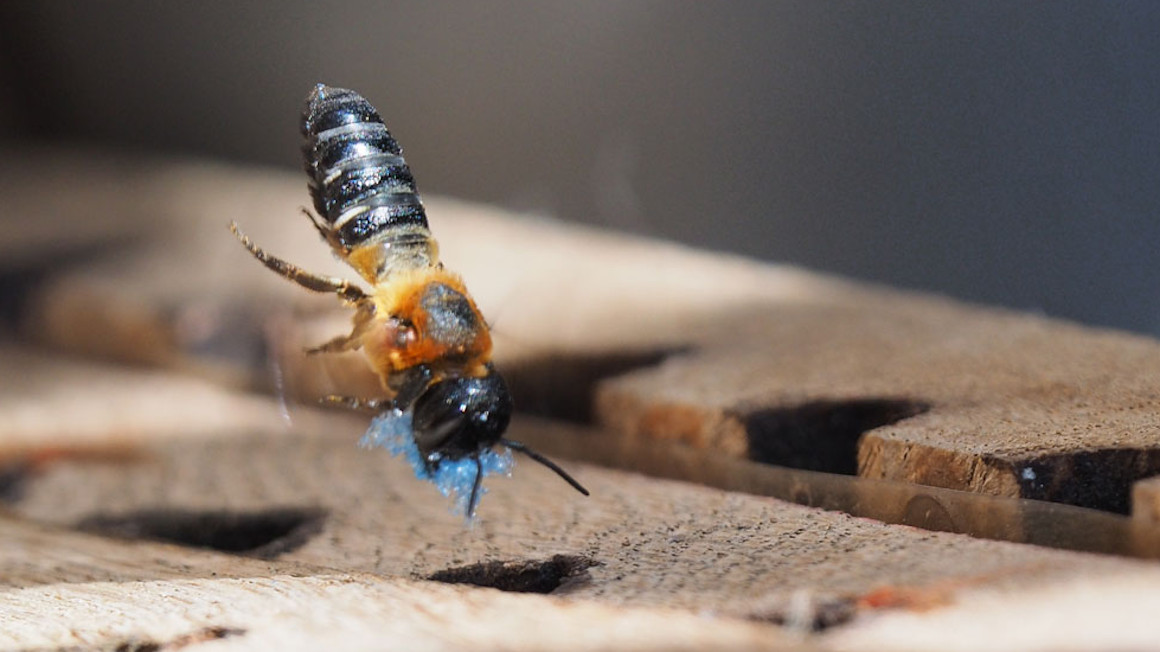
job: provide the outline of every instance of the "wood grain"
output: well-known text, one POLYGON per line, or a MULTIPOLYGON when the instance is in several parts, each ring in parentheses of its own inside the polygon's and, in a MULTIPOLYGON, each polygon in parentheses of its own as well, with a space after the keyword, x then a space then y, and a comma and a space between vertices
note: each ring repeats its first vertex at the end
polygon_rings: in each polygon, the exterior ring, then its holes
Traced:
POLYGON ((188 649, 290 650, 327 648, 392 650, 545 649, 591 650, 617 648, 693 650, 706 649, 780 650, 803 649, 798 639, 769 625, 724 619, 708 619, 680 611, 617 607, 469 587, 315 568, 291 562, 268 562, 157 543, 116 541, 0 517, 0 570, 0 647, 7 649, 58 648, 106 649, 188 649))
POLYGON ((1132 481, 1155 474, 1160 460, 1160 346, 1148 338, 1088 329, 1040 318, 915 297, 878 297, 876 301, 826 308, 796 306, 733 315, 730 321, 743 327, 732 342, 715 341, 653 369, 644 369, 605 382, 599 387, 596 412, 606 426, 636 437, 672 438, 729 451, 779 450, 763 438, 814 437, 814 449, 837 448, 837 462, 856 468, 859 475, 1002 495, 1051 500, 1127 513, 1132 481), (902 417, 900 421, 875 421, 893 411, 902 417))
MULTIPOLYGON (((189 514, 259 514, 272 509, 320 510, 325 516, 321 531, 278 558, 313 566, 417 579, 469 565, 515 561, 545 562, 560 554, 593 564, 556 593, 574 599, 655 608, 672 608, 783 622, 796 592, 807 591, 819 609, 834 609, 880 587, 987 583, 1000 579, 1092 576, 1118 569, 1151 567, 1137 562, 1030 547, 894 526, 768 499, 575 464, 567 465, 593 493, 586 500, 545 469, 521 462, 512 479, 488 481, 478 521, 469 527, 449 510, 449 502, 382 451, 363 451, 353 445, 365 423, 360 419, 337 416, 302 431, 246 435, 237 431, 215 439, 173 440, 152 446, 139 462, 130 465, 61 461, 39 475, 13 507, 26 517, 63 526, 93 521, 93 516, 146 519, 146 515, 169 513, 173 519, 187 519, 189 514)), ((510 435, 518 439, 537 429, 544 438, 552 425, 538 421, 517 423, 510 435)))
MULTIPOLYGON (((236 392, 238 386, 263 386, 287 397, 373 390, 358 357, 304 357, 300 347, 340 332, 346 319, 329 298, 308 296, 254 264, 224 228, 234 218, 269 250, 324 273, 343 272, 296 212, 306 196, 299 176, 210 165, 124 163, 112 187, 98 159, 72 158, 74 199, 53 197, 51 175, 25 180, 46 202, 23 207, 28 222, 47 211, 95 220, 99 228, 76 242, 107 248, 95 257, 63 254, 41 273, 22 318, 25 332, 55 349, 149 365, 133 369, 58 358, 8 343, 1 350, 0 423, 0 497, 7 511, 0 529, 0 642, 7 647, 211 646, 240 649, 351 647, 540 649, 677 648, 858 650, 971 646, 984 631, 989 649, 1153 646, 1160 568, 1154 563, 1008 543, 883 523, 741 492, 762 492, 929 528, 1003 532, 1018 540, 1042 540, 1059 522, 1101 524, 1094 538, 1153 532, 1071 512, 1031 511, 1015 500, 973 501, 906 487, 919 483, 1012 497, 1027 495, 1124 512, 1132 479, 1155 475, 1158 347, 1147 339, 837 280, 819 275, 435 199, 429 212, 448 265, 462 272, 497 330, 501 362, 524 411, 510 433, 553 453, 594 492, 587 500, 538 465, 520 463, 512 479, 492 478, 473 527, 448 512, 448 502, 383 452, 355 448, 366 419, 320 412, 236 392), (769 471, 740 457, 824 471, 769 471), (513 593, 530 575, 545 595, 513 593), (638 476, 634 469, 702 484, 638 476), (561 423, 561 419, 596 423, 596 430, 561 423)), ((1137 520, 1146 525, 1151 481, 1136 487, 1137 520)), ((1144 536, 1132 554, 1156 546, 1144 536)))
POLYGON ((82 451, 130 452, 141 444, 171 437, 213 435, 222 430, 255 427, 280 417, 281 409, 274 401, 230 391, 203 380, 155 370, 126 368, 67 358, 0 342, 0 429, 0 461, 48 451, 72 454, 82 451))
MULTIPOLYGON (((300 175, 207 164, 143 164, 112 190, 99 175, 78 174, 73 182, 83 196, 107 192, 150 199, 149 226, 134 246, 124 246, 95 261, 86 259, 73 268, 62 264, 36 294, 26 317, 25 330, 44 342, 76 352, 219 373, 236 380, 268 380, 271 368, 256 353, 269 337, 275 350, 285 350, 275 329, 294 328, 292 367, 296 371, 330 363, 325 357, 302 358, 300 337, 332 337, 335 329, 349 328, 349 315, 337 310, 334 298, 312 295, 277 277, 255 262, 225 229, 232 219, 261 246, 312 271, 354 277, 350 269, 337 262, 300 212, 308 197, 300 175), (299 325, 313 317, 322 323, 313 329, 299 325)), ((500 355, 509 360, 583 353, 648 351, 683 344, 704 312, 768 299, 811 300, 819 293, 840 292, 849 285, 787 267, 755 266, 741 259, 703 253, 682 247, 567 225, 441 198, 426 199, 443 261, 467 278, 471 292, 495 326, 500 355)), ((301 382, 311 387, 319 373, 285 373, 286 390, 293 393, 301 382)), ((42 217, 30 206, 28 220, 42 217)), ((101 204, 95 200, 89 210, 99 213, 101 204)))
MULTIPOLYGON (((831 279, 819 275, 546 221, 516 217, 478 206, 432 199, 429 212, 447 263, 462 272, 497 330, 497 354, 526 410, 549 416, 591 420, 629 436, 681 441, 767 462, 1016 497, 1044 499, 1126 513, 1133 481, 1160 473, 1160 349, 1154 340, 831 279), (652 367, 625 374, 634 364, 652 367)), ((314 270, 344 274, 296 210, 305 197, 299 177, 215 165, 144 166, 115 192, 152 198, 154 223, 139 247, 54 276, 38 295, 26 327, 43 341, 65 349, 194 370, 237 383, 266 386, 305 400, 329 393, 374 394, 378 387, 358 355, 304 357, 300 349, 344 330, 346 318, 328 298, 309 296, 260 268, 224 231, 226 219, 236 219, 266 248, 314 270)), ((86 197, 99 197, 101 176, 80 174, 76 183, 86 197)))
POLYGON ((1132 517, 1140 522, 1152 525, 1160 525, 1160 477, 1152 477, 1138 482, 1133 486, 1132 499, 1132 517))
POLYGON ((818 645, 835 650, 1011 650, 1091 650, 1124 649, 1148 650, 1160 648, 1160 639, 1150 617, 1160 606, 1160 595, 1155 590, 1156 577, 1150 569, 1141 574, 1112 571, 1105 575, 1077 577, 1064 581, 1013 583, 999 590, 992 586, 965 587, 956 593, 953 606, 944 606, 945 591, 883 592, 876 599, 910 605, 910 609, 882 610, 877 616, 825 633, 818 645))

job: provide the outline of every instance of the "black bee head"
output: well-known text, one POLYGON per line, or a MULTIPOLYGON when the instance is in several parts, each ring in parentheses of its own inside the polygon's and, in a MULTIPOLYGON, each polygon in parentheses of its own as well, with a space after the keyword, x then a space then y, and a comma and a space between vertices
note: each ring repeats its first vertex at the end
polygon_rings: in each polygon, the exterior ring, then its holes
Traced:
POLYGON ((489 367, 489 374, 481 378, 457 378, 440 381, 431 385, 415 402, 413 408, 413 428, 415 441, 424 458, 434 462, 441 458, 459 459, 497 444, 508 427, 512 411, 511 395, 502 377, 489 367))

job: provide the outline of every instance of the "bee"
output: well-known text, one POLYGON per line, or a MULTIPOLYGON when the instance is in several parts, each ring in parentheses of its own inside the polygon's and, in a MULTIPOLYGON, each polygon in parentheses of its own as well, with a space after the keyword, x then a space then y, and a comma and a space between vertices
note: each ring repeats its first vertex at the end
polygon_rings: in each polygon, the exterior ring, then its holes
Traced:
POLYGON ((308 272, 259 248, 231 222, 230 229, 253 256, 272 271, 309 290, 333 294, 354 310, 352 331, 306 351, 313 354, 360 350, 382 383, 382 398, 327 397, 327 404, 378 412, 362 443, 406 455, 419 478, 430 480, 446 495, 455 492, 466 518, 472 518, 481 495, 482 478, 488 473, 509 473, 512 449, 547 467, 585 496, 590 493, 558 465, 519 442, 504 438, 513 408, 509 388, 493 364, 490 329, 460 276, 443 267, 411 172, 400 147, 370 103, 354 91, 317 84, 307 99, 301 122, 304 164, 315 214, 302 209, 324 241, 372 287, 369 291, 347 280, 308 272))

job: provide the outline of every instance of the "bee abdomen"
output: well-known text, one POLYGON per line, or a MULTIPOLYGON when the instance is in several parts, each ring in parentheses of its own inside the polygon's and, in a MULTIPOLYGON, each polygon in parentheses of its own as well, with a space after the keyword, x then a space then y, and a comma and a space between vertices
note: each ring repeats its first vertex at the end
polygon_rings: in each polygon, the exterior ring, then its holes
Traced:
POLYGON ((425 213, 410 170, 403 157, 401 147, 387 129, 377 111, 357 92, 318 84, 308 97, 302 120, 304 166, 310 178, 309 186, 315 209, 332 230, 332 237, 346 249, 377 243, 404 249, 413 249, 420 260, 425 255, 422 251, 430 237, 425 213))

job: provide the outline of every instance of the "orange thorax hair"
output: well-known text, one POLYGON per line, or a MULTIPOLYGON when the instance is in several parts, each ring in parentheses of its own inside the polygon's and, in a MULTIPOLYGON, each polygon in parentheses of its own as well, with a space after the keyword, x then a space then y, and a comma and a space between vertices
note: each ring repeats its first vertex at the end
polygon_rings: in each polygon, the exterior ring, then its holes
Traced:
POLYGON ((356 316, 353 337, 357 339, 370 364, 385 386, 391 374, 422 364, 430 366, 437 378, 458 377, 481 377, 487 374, 485 366, 491 359, 492 344, 488 327, 459 276, 439 266, 430 266, 394 271, 386 282, 376 285, 371 300, 373 311, 361 309, 356 316))

